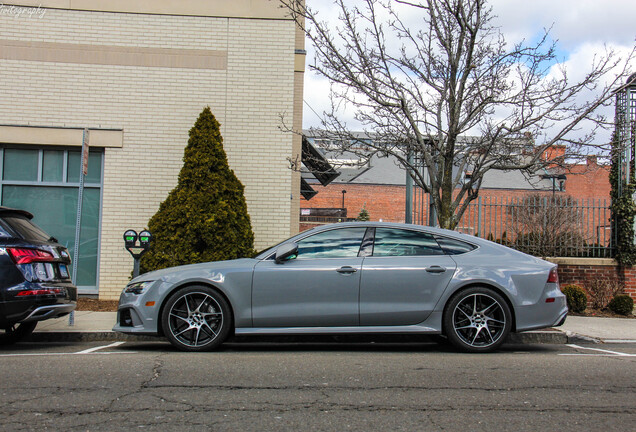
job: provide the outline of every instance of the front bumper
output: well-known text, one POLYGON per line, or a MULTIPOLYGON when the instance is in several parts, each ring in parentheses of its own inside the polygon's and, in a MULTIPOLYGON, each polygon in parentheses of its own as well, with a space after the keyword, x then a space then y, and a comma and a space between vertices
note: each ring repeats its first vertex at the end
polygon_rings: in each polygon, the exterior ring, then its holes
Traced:
MULTIPOLYGON (((160 327, 158 322, 160 315, 161 298, 157 293, 158 290, 151 287, 145 293, 138 294, 122 292, 119 302, 117 316, 117 321, 113 329, 115 331, 128 334, 147 335, 160 335, 160 327)), ((160 284, 162 282, 154 282, 160 284)))

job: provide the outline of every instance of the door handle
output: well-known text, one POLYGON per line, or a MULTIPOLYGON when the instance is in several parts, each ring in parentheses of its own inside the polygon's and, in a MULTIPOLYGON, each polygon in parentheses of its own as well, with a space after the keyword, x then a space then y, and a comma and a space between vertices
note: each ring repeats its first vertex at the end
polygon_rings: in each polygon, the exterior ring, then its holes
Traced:
POLYGON ((344 266, 336 270, 337 272, 345 274, 349 274, 357 272, 358 271, 354 268, 349 266, 344 266))
POLYGON ((440 266, 434 265, 435 266, 427 267, 425 270, 430 273, 442 273, 446 271, 446 268, 440 266))

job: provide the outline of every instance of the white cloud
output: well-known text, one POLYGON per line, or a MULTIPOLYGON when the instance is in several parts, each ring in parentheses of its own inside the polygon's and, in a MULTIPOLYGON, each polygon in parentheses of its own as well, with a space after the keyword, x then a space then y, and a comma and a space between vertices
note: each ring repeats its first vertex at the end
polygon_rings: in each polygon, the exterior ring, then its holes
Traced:
POLYGON ((583 44, 590 43, 604 43, 612 45, 626 45, 633 44, 636 36, 636 29, 633 24, 636 16, 636 2, 629 0, 543 0, 525 1, 491 0, 496 25, 500 26, 509 41, 518 41, 524 38, 530 39, 544 28, 552 28, 551 35, 558 40, 562 49, 570 51, 583 44))
MULTIPOLYGON (((572 78, 589 70, 594 53, 602 52, 605 46, 624 52, 628 51, 636 44, 636 27, 633 22, 636 15, 636 2, 631 0, 534 0, 491 0, 490 4, 496 17, 494 24, 500 27, 508 42, 517 42, 523 39, 532 40, 538 36, 544 28, 552 28, 551 32, 552 38, 558 40, 559 56, 564 60, 572 78)), ((319 123, 315 114, 308 108, 307 103, 318 113, 329 109, 329 84, 325 79, 317 77, 308 69, 305 75, 305 90, 304 127, 318 127, 319 123)), ((337 9, 331 0, 307 0, 307 6, 320 12, 320 17, 331 22, 337 18, 337 9)), ((307 45, 308 54, 307 61, 313 62, 313 49, 307 45)), ((343 115, 348 121, 352 121, 352 113, 345 110, 343 115)), ((351 5, 362 2, 350 1, 351 5)))

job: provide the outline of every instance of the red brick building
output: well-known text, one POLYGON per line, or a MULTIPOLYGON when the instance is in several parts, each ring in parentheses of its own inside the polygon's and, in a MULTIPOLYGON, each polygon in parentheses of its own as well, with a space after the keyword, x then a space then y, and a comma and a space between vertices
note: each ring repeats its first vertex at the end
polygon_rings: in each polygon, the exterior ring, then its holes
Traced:
MULTIPOLYGON (((348 218, 356 218, 364 207, 368 210, 371 221, 405 222, 406 172, 393 163, 382 162, 377 165, 369 167, 363 174, 356 177, 344 176, 345 182, 338 178, 326 186, 308 181, 317 194, 309 200, 301 199, 301 209, 340 208, 344 206, 348 218)), ((520 173, 491 171, 487 174, 479 193, 483 202, 504 203, 515 198, 521 198, 531 194, 554 195, 572 198, 580 203, 592 202, 596 205, 610 204, 609 166, 598 164, 596 157, 589 157, 587 163, 569 165, 563 172, 565 180, 554 180, 538 175, 527 179, 520 173)), ((322 222, 309 221, 310 218, 301 216, 301 231, 322 222)))

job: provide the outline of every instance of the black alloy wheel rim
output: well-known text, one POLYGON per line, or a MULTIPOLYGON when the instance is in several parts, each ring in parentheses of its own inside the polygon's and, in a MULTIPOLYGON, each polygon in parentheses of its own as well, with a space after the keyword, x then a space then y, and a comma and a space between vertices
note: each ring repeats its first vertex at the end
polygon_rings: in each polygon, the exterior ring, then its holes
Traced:
POLYGON ((220 305, 211 295, 201 292, 186 293, 175 301, 169 311, 169 329, 174 338, 183 345, 190 347, 199 347, 207 345, 213 342, 218 336, 222 328, 224 319, 222 310, 220 305))
POLYGON ((452 319, 453 327, 455 332, 462 342, 471 347, 476 348, 486 348, 495 344, 502 338, 506 327, 506 315, 502 306, 497 300, 487 294, 477 293, 468 295, 460 300, 454 309, 452 319))

